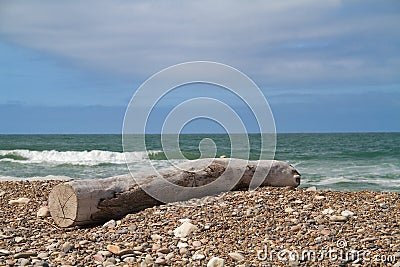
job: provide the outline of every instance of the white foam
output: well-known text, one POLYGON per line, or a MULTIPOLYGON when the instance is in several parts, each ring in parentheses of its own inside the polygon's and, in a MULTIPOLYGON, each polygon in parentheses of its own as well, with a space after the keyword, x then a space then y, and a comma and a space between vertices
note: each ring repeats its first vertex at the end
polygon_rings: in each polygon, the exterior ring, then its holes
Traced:
POLYGON ((148 153, 155 153, 158 151, 150 151, 126 152, 126 155, 121 152, 104 151, 100 150, 84 151, 65 151, 47 150, 43 151, 21 150, 0 150, 0 156, 4 156, 8 154, 11 154, 25 158, 27 160, 17 160, 10 158, 6 158, 0 159, 0 161, 6 161, 22 163, 45 163, 62 164, 85 165, 96 165, 104 163, 119 164, 125 164, 127 158, 131 162, 142 161, 148 159, 148 153))

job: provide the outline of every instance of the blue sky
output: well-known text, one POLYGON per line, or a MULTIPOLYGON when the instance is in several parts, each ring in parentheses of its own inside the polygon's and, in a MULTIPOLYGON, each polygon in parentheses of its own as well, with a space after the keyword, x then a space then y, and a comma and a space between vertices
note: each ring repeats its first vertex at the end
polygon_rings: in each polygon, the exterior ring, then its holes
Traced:
MULTIPOLYGON (((233 66, 248 75, 261 88, 273 111, 278 132, 311 132, 400 131, 400 2, 396 1, 336 1, 254 1, 250 3, 235 1, 49 1, 0 1, 0 133, 120 133, 125 110, 134 92, 148 77, 166 67, 186 61, 203 60, 219 62, 233 66)), ((166 98, 159 110, 165 113, 180 102, 198 95, 204 96, 211 95, 235 107, 250 131, 257 131, 250 113, 230 96, 211 87, 184 89, 166 98)), ((213 123, 199 121, 188 127, 193 131, 213 132, 221 129, 213 123)), ((155 119, 150 128, 155 131, 163 119, 155 119)))

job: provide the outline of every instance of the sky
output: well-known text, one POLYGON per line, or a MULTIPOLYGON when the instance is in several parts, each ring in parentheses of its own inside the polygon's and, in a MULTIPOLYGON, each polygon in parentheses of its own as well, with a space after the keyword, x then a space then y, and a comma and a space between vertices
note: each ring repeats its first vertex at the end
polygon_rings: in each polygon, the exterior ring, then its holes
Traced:
MULTIPOLYGON (((152 75, 169 66, 190 61, 214 61, 232 66, 250 77, 261 90, 270 105, 278 132, 377 132, 400 131, 400 1, 342 1, 336 0, 318 1, 196 1, 38 1, 0 0, 0 133, 121 133, 125 111, 136 90, 152 75)), ((149 132, 157 132, 166 114, 182 101, 197 97, 213 97, 233 107, 240 115, 249 132, 259 131, 249 108, 222 89, 211 85, 188 85, 180 88, 163 98, 153 113, 154 120, 149 124, 149 132)), ((184 127, 193 132, 218 132, 222 129, 216 122, 197 120, 184 127)))

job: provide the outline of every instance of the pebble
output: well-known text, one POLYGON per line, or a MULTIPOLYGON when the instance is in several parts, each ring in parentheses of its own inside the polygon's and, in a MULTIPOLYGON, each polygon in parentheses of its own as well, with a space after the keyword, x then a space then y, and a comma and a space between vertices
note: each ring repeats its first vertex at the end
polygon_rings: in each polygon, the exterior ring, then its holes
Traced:
POLYGON ((0 190, 0 197, 4 196, 6 193, 6 191, 2 190, 0 190))
POLYGON ((154 262, 153 258, 150 256, 152 255, 146 254, 145 259, 145 263, 149 264, 153 264, 154 262))
POLYGON ((196 248, 200 247, 201 245, 202 247, 202 243, 201 242, 196 240, 197 241, 193 241, 192 246, 196 248))
MULTIPOLYGON (((394 267, 400 267, 400 262, 397 262, 397 263, 392 266, 394 267)), ((397 259, 397 258, 396 257, 396 259, 397 259)))
POLYGON ((167 254, 170 252, 170 249, 166 247, 163 247, 157 250, 158 253, 167 254))
POLYGON ((42 218, 50 216, 50 212, 48 207, 46 206, 44 206, 40 208, 39 209, 37 212, 37 217, 42 218))
POLYGON ((286 208, 284 211, 287 213, 291 213, 295 211, 294 209, 289 207, 290 208, 286 208))
POLYGON ((117 255, 119 254, 121 250, 119 246, 113 245, 107 245, 107 250, 112 253, 117 255))
POLYGON ((30 199, 28 198, 26 198, 22 197, 24 198, 13 199, 15 200, 10 200, 9 203, 11 205, 24 205, 28 203, 29 203, 30 199))
POLYGON ((342 216, 334 215, 330 217, 330 220, 336 222, 346 222, 348 219, 348 217, 342 216))
POLYGON ((105 261, 104 260, 103 256, 99 254, 94 254, 96 255, 93 255, 94 260, 101 263, 105 261))
POLYGON ((0 256, 6 256, 11 254, 11 252, 7 250, 3 249, 0 249, 0 256))
POLYGON ((188 249, 185 247, 181 248, 179 250, 180 255, 185 255, 187 253, 188 249))
POLYGON ((170 259, 174 258, 175 254, 171 252, 172 253, 167 253, 169 254, 165 256, 166 261, 167 260, 171 260, 170 259))
POLYGON ((136 258, 134 257, 127 257, 123 259, 123 262, 131 264, 136 263, 136 258))
POLYGON ((331 233, 332 232, 326 229, 324 229, 320 231, 321 234, 326 235, 330 235, 331 233))
POLYGON ((49 264, 46 262, 37 261, 37 263, 36 261, 34 266, 35 266, 49 267, 49 264))
POLYGON ((64 253, 68 253, 73 247, 74 249, 74 245, 72 243, 68 242, 64 243, 62 246, 62 250, 64 253))
POLYGON ((326 215, 334 213, 334 210, 330 208, 326 209, 325 208, 322 212, 322 214, 326 215))
POLYGON ((188 244, 184 242, 178 242, 177 247, 180 248, 184 248, 188 247, 188 244))
POLYGON ((201 260, 205 259, 205 256, 204 255, 199 253, 195 253, 192 257, 193 260, 201 260))
POLYGON ((174 231, 175 238, 176 237, 185 237, 189 235, 196 230, 197 230, 197 227, 189 222, 185 221, 186 222, 183 222, 181 226, 177 227, 174 231))
POLYGON ((302 226, 300 225, 296 225, 291 227, 291 231, 293 232, 301 230, 302 226))
POLYGON ((345 217, 350 217, 354 216, 354 212, 347 210, 343 211, 342 210, 341 215, 345 217))
POLYGON ((116 226, 116 222, 115 220, 111 220, 103 224, 102 228, 114 228, 116 226))
POLYGON ((120 250, 118 254, 116 255, 121 256, 128 255, 132 255, 136 252, 134 250, 130 249, 126 249, 128 248, 120 250))
POLYGON ((164 258, 158 258, 155 260, 155 264, 163 265, 167 263, 166 262, 164 258))
POLYGON ((303 206, 304 211, 305 210, 312 209, 313 208, 313 204, 307 204, 303 206))
POLYGON ((38 258, 43 259, 47 259, 49 255, 48 253, 42 252, 43 253, 39 253, 37 256, 38 258))
POLYGON ((157 241, 162 239, 162 236, 157 234, 153 234, 152 236, 151 234, 151 238, 153 241, 157 241))
POLYGON ((378 205, 383 209, 388 209, 388 206, 387 205, 383 203, 383 204, 378 205))
POLYGON ((317 188, 314 186, 310 186, 312 187, 308 187, 305 191, 308 192, 313 192, 317 191, 317 188))
POLYGON ((17 243, 19 243, 23 241, 25 239, 22 237, 15 237, 14 241, 17 243))
POLYGON ((16 259, 23 258, 27 258, 36 256, 37 254, 36 252, 28 251, 26 252, 21 252, 14 255, 15 260, 16 259))
POLYGON ((127 234, 128 232, 128 230, 126 229, 122 229, 117 231, 116 230, 116 234, 127 234))
POLYGON ((89 241, 87 240, 82 240, 81 242, 80 240, 78 244, 82 246, 83 246, 89 243, 89 241))
POLYGON ((322 200, 326 198, 325 196, 318 195, 314 197, 316 200, 322 200))
POLYGON ((23 258, 20 263, 20 266, 26 266, 30 264, 30 260, 28 259, 23 258))
POLYGON ((208 267, 223 267, 224 265, 224 259, 217 257, 213 257, 208 261, 207 266, 208 267))
POLYGON ((237 252, 233 252, 228 254, 230 258, 231 257, 234 260, 239 262, 240 261, 244 260, 244 256, 240 253, 237 252))

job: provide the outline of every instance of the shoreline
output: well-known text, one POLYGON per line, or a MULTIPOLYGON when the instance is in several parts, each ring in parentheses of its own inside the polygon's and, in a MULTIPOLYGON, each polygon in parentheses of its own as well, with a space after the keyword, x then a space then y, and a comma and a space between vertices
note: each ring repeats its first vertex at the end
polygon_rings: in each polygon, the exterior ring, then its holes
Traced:
POLYGON ((47 198, 51 188, 63 181, 47 180, 43 181, 0 181, 0 266, 28 265, 45 266, 150 266, 156 263, 161 266, 206 266, 211 260, 216 264, 224 260, 224 266, 290 266, 363 266, 369 264, 373 266, 400 266, 400 194, 396 192, 385 192, 365 191, 351 192, 320 190, 300 188, 295 189, 262 187, 254 191, 238 191, 223 193, 219 195, 153 207, 101 225, 80 228, 76 227, 64 229, 56 227, 52 222, 51 217, 37 217, 37 213, 40 208, 47 205, 47 198), (181 226, 185 217, 194 227, 193 232, 184 237, 175 237, 174 230, 181 226), (9 201, 24 197, 31 199, 27 204, 10 205, 9 201), (359 262, 349 261, 351 251, 357 252, 359 262), (328 249, 336 250, 336 259, 328 254, 328 249), (288 255, 300 255, 289 262, 288 255), (283 258, 279 258, 279 253, 286 253, 283 258), (305 253, 308 259, 300 256, 305 253), (340 257, 340 253, 348 258, 340 257))

